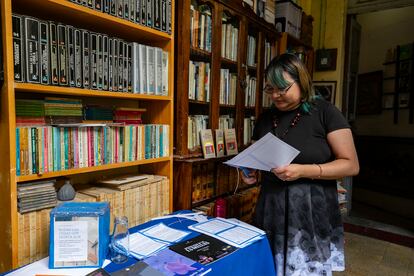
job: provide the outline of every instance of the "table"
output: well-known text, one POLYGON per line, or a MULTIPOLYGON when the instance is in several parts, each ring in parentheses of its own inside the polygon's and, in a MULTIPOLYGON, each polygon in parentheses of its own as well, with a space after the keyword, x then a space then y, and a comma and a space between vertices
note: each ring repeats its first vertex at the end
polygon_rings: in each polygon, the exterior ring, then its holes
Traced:
MULTIPOLYGON (((222 258, 207 266, 208 268, 212 268, 212 271, 207 275, 268 275, 266 276, 276 275, 272 254, 267 237, 244 248, 239 249, 226 257, 222 258)), ((190 235, 186 236, 183 240, 190 239, 200 234, 189 229, 188 226, 196 223, 196 221, 174 217, 165 219, 153 220, 137 226, 130 229, 130 233, 134 233, 140 230, 162 222, 168 226, 176 229, 190 231, 190 235)), ((112 272, 131 265, 137 261, 133 258, 130 258, 126 263, 119 265, 112 263, 105 267, 106 272, 112 272)), ((190 212, 188 211, 180 211, 183 212, 190 212)))
MULTIPOLYGON (((272 253, 267 238, 264 238, 244 248, 240 248, 231 254, 216 261, 205 267, 213 269, 206 275, 244 275, 248 276, 253 275, 264 275, 269 276, 276 275, 272 253)), ((196 223, 196 221, 174 217, 169 217, 150 221, 134 227, 130 229, 130 233, 134 233, 140 230, 162 222, 168 226, 176 229, 189 231, 191 233, 182 240, 190 239, 200 234, 189 229, 188 226, 196 223)), ((13 271, 11 273, 12 275, 27 276, 29 271, 31 275, 47 270, 47 259, 43 259, 39 261, 13 271)), ((112 263, 108 264, 104 269, 110 273, 131 265, 138 261, 133 258, 129 258, 127 262, 119 265, 112 263)), ((85 275, 81 269, 72 269, 70 275, 85 275)), ((184 210, 172 214, 187 213, 192 211, 184 210)), ((68 270, 63 270, 57 269, 52 272, 62 272, 68 270)), ((48 272, 42 274, 64 274, 62 273, 52 273, 48 272)), ((11 272, 6 272, 6 275, 11 272)))

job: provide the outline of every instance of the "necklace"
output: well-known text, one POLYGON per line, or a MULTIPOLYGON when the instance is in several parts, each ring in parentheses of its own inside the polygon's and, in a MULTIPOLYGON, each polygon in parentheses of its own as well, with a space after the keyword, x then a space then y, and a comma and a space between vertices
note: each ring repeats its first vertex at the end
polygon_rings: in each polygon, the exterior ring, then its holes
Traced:
POLYGON ((279 138, 282 139, 286 136, 290 129, 296 126, 300 119, 301 115, 302 114, 298 111, 291 121, 289 125, 284 132, 280 135, 277 134, 276 129, 279 125, 279 119, 276 113, 273 116, 273 127, 272 131, 274 135, 275 135, 279 138))

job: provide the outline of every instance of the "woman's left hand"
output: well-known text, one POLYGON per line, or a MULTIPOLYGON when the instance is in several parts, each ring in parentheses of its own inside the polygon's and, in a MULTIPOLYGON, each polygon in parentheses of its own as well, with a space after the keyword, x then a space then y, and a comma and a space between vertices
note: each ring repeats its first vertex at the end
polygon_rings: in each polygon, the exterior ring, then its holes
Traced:
POLYGON ((286 166, 277 168, 274 168, 270 171, 273 173, 280 179, 283 181, 293 181, 301 177, 302 177, 302 166, 304 165, 296 164, 291 164, 286 166))

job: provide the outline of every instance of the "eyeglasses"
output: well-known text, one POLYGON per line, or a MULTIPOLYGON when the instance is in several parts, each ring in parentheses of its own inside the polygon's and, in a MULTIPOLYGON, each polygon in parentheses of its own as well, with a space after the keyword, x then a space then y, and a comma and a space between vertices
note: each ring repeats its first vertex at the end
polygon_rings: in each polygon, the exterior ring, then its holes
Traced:
POLYGON ((282 90, 279 90, 278 88, 268 85, 264 88, 263 92, 267 94, 270 94, 277 93, 277 94, 282 96, 286 94, 293 85, 296 82, 292 82, 289 86, 282 90))

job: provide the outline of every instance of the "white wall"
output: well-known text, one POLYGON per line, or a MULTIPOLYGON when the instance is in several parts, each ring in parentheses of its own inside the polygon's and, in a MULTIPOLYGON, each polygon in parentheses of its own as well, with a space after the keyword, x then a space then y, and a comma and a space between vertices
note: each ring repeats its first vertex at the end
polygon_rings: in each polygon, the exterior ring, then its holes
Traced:
MULTIPOLYGON (((379 70, 383 70, 383 65, 387 49, 394 48, 398 45, 406 44, 414 42, 414 6, 388 10, 358 15, 357 20, 362 27, 361 34, 360 56, 359 63, 359 73, 365 73, 379 70)), ((387 136, 402 137, 414 137, 414 124, 408 124, 408 114, 407 110, 400 110, 398 124, 393 124, 393 110, 382 110, 382 114, 372 115, 357 115, 355 126, 355 130, 358 135, 387 136)))

